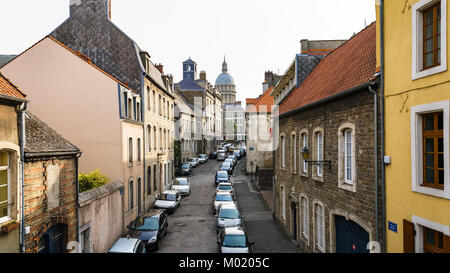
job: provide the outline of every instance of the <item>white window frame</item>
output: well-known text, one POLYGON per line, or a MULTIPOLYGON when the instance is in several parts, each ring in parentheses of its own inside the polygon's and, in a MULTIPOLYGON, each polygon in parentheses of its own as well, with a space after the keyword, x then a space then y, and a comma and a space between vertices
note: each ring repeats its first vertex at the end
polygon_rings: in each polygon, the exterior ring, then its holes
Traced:
POLYGON ((308 149, 308 133, 306 130, 302 130, 300 133, 302 144, 300 148, 300 152, 299 153, 302 164, 302 168, 301 173, 303 176, 308 176, 308 161, 307 163, 305 159, 303 159, 302 151, 304 147, 307 147, 308 149))
POLYGON ((295 132, 294 131, 291 135, 291 153, 290 157, 292 161, 291 164, 291 173, 296 174, 297 172, 297 136, 295 132))
MULTIPOLYGON (((322 132, 318 132, 316 133, 317 143, 317 161, 323 161, 323 134, 322 132)), ((323 167, 318 166, 317 169, 317 176, 319 177, 323 177, 323 167)))
POLYGON ((0 151, 6 153, 7 157, 7 166, 0 166, 0 170, 4 171, 5 169, 7 172, 7 181, 6 185, 7 189, 7 201, 6 199, 7 207, 7 216, 0 218, 0 223, 6 222, 10 220, 11 220, 11 210, 10 206, 11 194, 11 186, 10 167, 10 154, 8 151, 4 150, 2 151, 0 151))
POLYGON ((411 191, 434 196, 447 199, 450 199, 450 182, 449 175, 450 165, 449 158, 450 160, 449 147, 450 149, 449 140, 450 129, 449 126, 449 117, 450 101, 441 101, 433 103, 411 107, 411 184, 411 191), (421 185, 423 180, 423 152, 422 133, 422 114, 437 112, 439 111, 443 111, 444 135, 444 190, 427 187, 421 185))
POLYGON ((325 236, 325 208, 322 202, 318 201, 319 200, 314 200, 313 202, 313 206, 314 226, 314 245, 319 251, 324 252, 325 252, 326 246, 325 248, 326 243, 325 236), (319 225, 318 220, 317 210, 316 209, 318 206, 322 208, 322 213, 321 217, 322 217, 321 221, 321 225, 319 225), (322 240, 323 245, 319 245, 319 238, 323 239, 322 240))
MULTIPOLYGON (((313 134, 313 141, 312 156, 313 160, 318 161, 323 161, 324 155, 324 131, 321 127, 314 129, 313 134), (321 135, 321 143, 322 147, 321 151, 321 155, 319 155, 320 151, 320 147, 318 141, 318 136, 321 135)), ((324 168, 314 164, 313 167, 312 173, 313 179, 318 181, 323 182, 324 168)))
POLYGON ((412 80, 416 80, 425 77, 442 72, 447 71, 447 4, 447 0, 422 0, 412 6, 412 76, 412 80), (441 1, 441 65, 424 70, 423 69, 423 20, 422 11, 427 8, 435 4, 440 1, 441 1))
POLYGON ((338 133, 338 187, 349 191, 356 192, 357 179, 356 175, 356 143, 355 138, 356 134, 355 125, 351 123, 345 123, 340 126, 337 133, 338 133), (351 131, 351 172, 352 180, 348 179, 347 174, 348 164, 347 160, 348 156, 348 152, 347 145, 348 144, 347 137, 347 132, 351 131))
POLYGON ((306 195, 302 194, 301 196, 300 194, 300 205, 301 211, 300 209, 301 215, 301 237, 306 244, 309 245, 309 240, 310 236, 309 229, 309 200, 306 195), (305 200, 306 202, 306 207, 303 201, 305 200))
POLYGON ((414 215, 412 215, 412 222, 414 225, 416 233, 415 240, 415 253, 423 253, 424 242, 423 239, 423 227, 427 227, 428 228, 442 233, 447 236, 450 236, 450 226, 437 223, 421 217, 414 215))
POLYGON ((285 145, 286 139, 284 134, 283 133, 280 137, 281 147, 281 168, 284 169, 286 168, 285 159, 286 152, 285 145))

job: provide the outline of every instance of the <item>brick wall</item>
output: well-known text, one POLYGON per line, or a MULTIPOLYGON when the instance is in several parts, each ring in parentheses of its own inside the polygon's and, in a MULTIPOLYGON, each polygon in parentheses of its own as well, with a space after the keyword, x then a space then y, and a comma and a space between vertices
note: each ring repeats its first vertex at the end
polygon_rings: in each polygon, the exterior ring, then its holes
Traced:
POLYGON ((25 245, 27 253, 34 253, 38 251, 38 242, 51 227, 57 224, 67 224, 67 238, 64 239, 65 245, 69 242, 77 240, 77 217, 76 213, 77 203, 76 158, 56 158, 51 160, 46 160, 31 162, 26 162, 24 171, 25 179, 25 187, 24 191, 25 199, 25 206, 24 210, 26 227, 30 226, 30 233, 25 236, 25 245), (47 167, 52 165, 59 166, 59 206, 50 210, 48 208, 49 190, 47 180, 47 167))
POLYGON ((280 134, 286 134, 286 170, 281 169, 280 147, 276 150, 275 157, 276 187, 275 191, 276 201, 276 216, 287 233, 292 236, 293 232, 292 227, 291 202, 297 202, 297 236, 300 248, 308 252, 318 252, 314 244, 314 233, 313 200, 318 200, 324 204, 325 237, 325 252, 334 252, 335 239, 330 234, 335 228, 332 223, 334 213, 349 217, 356 217, 359 223, 371 231, 371 240, 374 240, 375 232, 375 203, 374 146, 374 114, 373 95, 365 90, 352 95, 303 111, 292 116, 280 119, 280 134), (339 127, 345 123, 351 123, 355 125, 355 143, 356 173, 356 192, 349 191, 338 187, 338 135, 339 127), (331 170, 323 167, 323 183, 312 178, 312 164, 308 164, 308 176, 300 175, 300 159, 302 149, 300 131, 306 129, 308 133, 308 148, 312 152, 313 142, 313 130, 320 126, 324 132, 324 160, 331 160, 331 170), (309 243, 301 238, 301 212, 299 204, 300 194, 306 195, 308 199, 309 221, 309 243), (292 131, 297 133, 297 175, 291 172, 291 161, 290 138, 292 131), (286 221, 281 220, 281 205, 280 188, 282 184, 286 188, 286 221), (290 198, 292 193, 295 198, 290 198))

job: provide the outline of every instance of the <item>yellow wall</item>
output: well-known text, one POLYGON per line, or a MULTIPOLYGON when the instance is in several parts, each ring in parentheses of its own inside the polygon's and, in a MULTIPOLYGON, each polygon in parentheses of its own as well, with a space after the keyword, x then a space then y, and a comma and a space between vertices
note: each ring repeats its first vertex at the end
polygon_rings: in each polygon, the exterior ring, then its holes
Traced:
MULTIPOLYGON (((444 72, 413 81, 411 76, 412 56, 412 6, 418 2, 417 0, 410 0, 411 9, 407 9, 402 13, 404 1, 385 1, 385 105, 386 155, 391 156, 392 164, 386 167, 386 220, 396 223, 398 227, 398 233, 387 230, 387 252, 403 252, 403 218, 412 222, 412 214, 443 225, 450 225, 450 200, 419 193, 412 192, 411 187, 411 107, 450 99, 450 83, 446 83, 450 78, 450 74, 448 70, 444 72), (405 109, 403 104, 406 98, 405 109)), ((449 51, 447 42, 447 56, 449 51)))

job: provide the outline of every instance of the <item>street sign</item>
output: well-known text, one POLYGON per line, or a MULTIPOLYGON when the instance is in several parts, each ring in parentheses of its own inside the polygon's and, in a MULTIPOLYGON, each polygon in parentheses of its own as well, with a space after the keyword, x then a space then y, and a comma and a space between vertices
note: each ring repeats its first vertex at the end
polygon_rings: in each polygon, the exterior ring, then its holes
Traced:
POLYGON ((388 224, 389 231, 390 230, 394 232, 397 233, 397 224, 394 223, 389 221, 388 224))

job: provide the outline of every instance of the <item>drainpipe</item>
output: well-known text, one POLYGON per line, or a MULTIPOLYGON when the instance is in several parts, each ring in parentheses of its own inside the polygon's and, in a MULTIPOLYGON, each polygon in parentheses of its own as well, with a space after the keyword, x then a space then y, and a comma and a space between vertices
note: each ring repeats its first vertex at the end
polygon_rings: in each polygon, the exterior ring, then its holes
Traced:
POLYGON ((384 81, 385 77, 384 42, 384 0, 381 0, 380 9, 380 27, 381 65, 380 91, 380 103, 381 137, 381 155, 382 161, 381 176, 382 206, 382 232, 383 238, 381 246, 383 254, 386 252, 386 201, 385 182, 386 184, 384 159, 385 153, 385 129, 384 120, 385 116, 384 101, 384 81))
MULTIPOLYGON (((75 159, 76 175, 76 193, 77 191, 76 198, 76 204, 77 202, 76 211, 76 224, 77 222, 76 229, 76 241, 80 244, 81 243, 79 238, 80 234, 79 215, 80 206, 79 199, 79 158, 80 158, 82 153, 81 152, 77 154, 75 159)), ((78 252, 81 253, 82 253, 82 251, 79 247, 78 252)))
POLYGON ((375 188, 375 214, 376 232, 375 237, 377 242, 379 242, 379 203, 378 196, 379 194, 378 189, 379 185, 378 180, 378 117, 377 113, 378 101, 378 95, 376 91, 372 88, 372 85, 368 85, 368 90, 373 94, 374 98, 374 154, 375 158, 374 163, 375 188))
POLYGON ((20 107, 20 108, 17 112, 19 116, 18 120, 20 131, 19 135, 20 157, 21 165, 20 169, 21 173, 21 202, 20 207, 21 207, 20 211, 21 215, 20 228, 20 249, 21 253, 25 253, 25 229, 24 204, 25 206, 24 197, 24 159, 24 149, 26 137, 25 128, 25 112, 27 108, 27 102, 24 102, 20 107))

